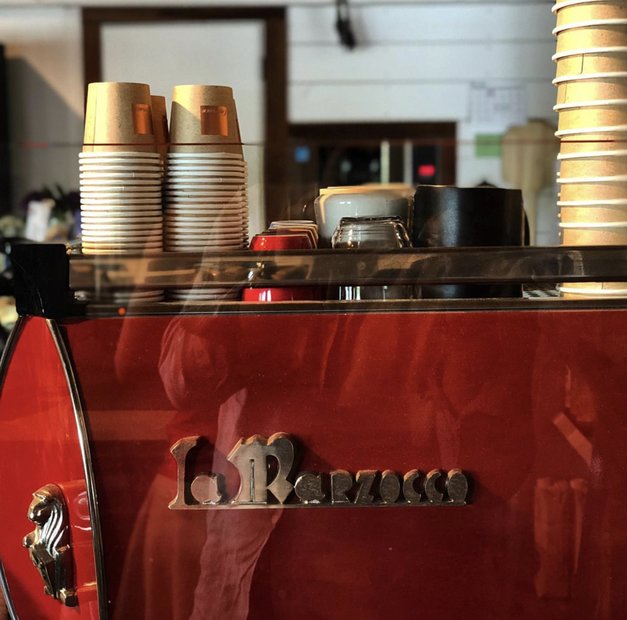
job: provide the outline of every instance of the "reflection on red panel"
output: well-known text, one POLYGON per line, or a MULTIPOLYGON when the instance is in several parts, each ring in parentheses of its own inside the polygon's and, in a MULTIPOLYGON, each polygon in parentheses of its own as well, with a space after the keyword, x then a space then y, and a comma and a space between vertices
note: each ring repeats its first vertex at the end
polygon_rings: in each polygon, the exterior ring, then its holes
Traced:
POLYGON ((0 558, 4 565, 13 602, 19 617, 26 619, 98 618, 94 561, 89 509, 87 502, 83 467, 74 412, 64 372, 53 340, 44 319, 27 319, 18 340, 5 376, 0 401, 0 479, 2 498, 0 505, 0 558), (60 488, 66 504, 70 528, 70 542, 74 582, 78 588, 78 606, 68 608, 44 593, 44 583, 22 545, 23 536, 35 530, 35 524, 26 517, 34 492, 48 484, 53 484, 60 488))
POLYGON ((101 510, 111 616, 115 619, 296 618, 603 618, 622 618, 627 612, 626 590, 627 500, 622 493, 622 472, 626 466, 627 316, 624 311, 340 314, 144 317, 69 322, 64 326, 81 385, 90 429, 101 510), (470 506, 459 506, 168 510, 177 492, 177 470, 169 448, 182 437, 201 436, 203 441, 186 462, 191 474, 223 473, 228 498, 237 493, 239 477, 227 457, 240 438, 286 432, 301 446, 296 471, 379 470, 406 471, 461 468, 474 481, 470 506))

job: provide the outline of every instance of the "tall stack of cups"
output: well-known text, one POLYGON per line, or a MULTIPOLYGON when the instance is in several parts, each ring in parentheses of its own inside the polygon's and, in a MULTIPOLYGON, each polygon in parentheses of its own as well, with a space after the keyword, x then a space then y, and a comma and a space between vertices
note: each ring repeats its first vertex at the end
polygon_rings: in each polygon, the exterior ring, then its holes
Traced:
MULTIPOLYGON (((560 187, 560 225, 563 245, 611 245, 627 243, 627 2, 623 0, 562 0, 552 7, 558 21, 554 33, 557 37, 556 69, 557 103, 555 110, 559 112, 558 136, 560 140, 560 174, 558 180, 560 187)), ((627 295, 627 283, 582 283, 559 287, 567 297, 593 296, 598 297, 627 295)))
MULTIPOLYGON (((162 182, 162 166, 155 139, 150 90, 147 84, 103 82, 89 84, 88 88, 83 149, 79 156, 82 238, 82 250, 84 254, 119 254, 160 252, 163 247, 163 224, 161 186, 162 182)), ((144 291, 131 294, 135 298, 145 301, 156 301, 163 298, 163 291, 144 291)), ((115 302, 129 301, 131 293, 116 293, 115 302)))
MULTIPOLYGON (((229 86, 183 85, 173 89, 170 131, 171 143, 167 162, 165 220, 165 244, 168 251, 236 251, 246 247, 248 242, 247 168, 244 159, 233 92, 229 86)), ((193 290, 171 290, 171 298, 179 300, 209 301, 219 299, 236 299, 240 290, 201 288, 193 290)))

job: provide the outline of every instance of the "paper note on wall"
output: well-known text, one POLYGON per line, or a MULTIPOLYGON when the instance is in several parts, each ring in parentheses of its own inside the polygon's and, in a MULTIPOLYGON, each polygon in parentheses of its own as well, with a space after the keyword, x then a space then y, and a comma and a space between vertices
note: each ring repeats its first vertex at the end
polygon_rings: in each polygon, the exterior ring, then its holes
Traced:
POLYGON ((481 125, 498 126, 506 128, 512 125, 525 123, 527 118, 526 89, 524 85, 517 83, 507 83, 473 82, 470 87, 469 106, 469 121, 474 124, 481 125))

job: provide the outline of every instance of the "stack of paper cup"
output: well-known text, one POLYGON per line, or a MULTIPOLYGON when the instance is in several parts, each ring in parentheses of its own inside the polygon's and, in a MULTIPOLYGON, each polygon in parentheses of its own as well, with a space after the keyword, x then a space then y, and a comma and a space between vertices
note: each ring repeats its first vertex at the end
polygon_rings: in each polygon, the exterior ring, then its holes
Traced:
MULTIPOLYGON (((235 103, 231 88, 222 86, 186 85, 175 87, 173 92, 170 133, 171 143, 168 156, 166 180, 165 244, 167 251, 215 251, 224 252, 240 250, 248 245, 247 165, 243 158, 235 103)), ((171 298, 201 301, 238 298, 240 290, 200 288, 192 290, 171 290, 171 298)))
MULTIPOLYGON (((120 254, 160 252, 163 247, 163 223, 161 190, 162 170, 160 156, 156 151, 155 136, 153 130, 150 92, 148 85, 128 83, 94 83, 89 85, 85 126, 85 144, 79 158, 81 206, 82 250, 84 254, 120 254)), ((115 294, 115 301, 120 302, 136 299, 155 301, 163 297, 162 290, 115 294)))
MULTIPOLYGON (((554 57, 557 67, 554 83, 557 87, 558 135, 561 142, 559 158, 560 163, 559 186, 560 225, 563 245, 611 245, 627 243, 627 2, 623 0, 562 0, 552 7, 558 21, 554 33, 557 37, 557 52, 554 57)), ((568 296, 617 296, 625 294, 627 283, 587 283, 561 286, 562 293, 568 296)))

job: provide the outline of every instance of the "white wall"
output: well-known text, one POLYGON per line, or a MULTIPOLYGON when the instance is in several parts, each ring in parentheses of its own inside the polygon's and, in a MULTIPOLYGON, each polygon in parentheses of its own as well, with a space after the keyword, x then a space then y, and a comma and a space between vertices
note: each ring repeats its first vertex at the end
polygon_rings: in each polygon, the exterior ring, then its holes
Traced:
MULTIPOLYGON (((458 184, 473 184, 485 179, 501 185, 500 159, 475 157, 475 134, 503 132, 514 117, 506 112, 483 121, 472 111, 470 99, 477 86, 508 87, 520 99, 524 117, 555 120, 552 107, 556 96, 551 82, 554 70, 551 58, 555 45, 551 32, 554 21, 549 2, 373 2, 353 0, 351 14, 359 45, 353 52, 339 47, 334 29, 335 13, 328 1, 316 0, 307 3, 289 2, 289 116, 293 122, 358 121, 456 121, 458 125, 458 184)), ((53 0, 39 0, 29 7, 8 7, 15 3, 0 0, 0 42, 5 42, 14 70, 11 81, 13 139, 24 141, 57 141, 81 143, 82 75, 80 8, 54 6, 53 0)), ((56 177, 65 185, 75 181, 74 150, 57 147, 54 156, 30 149, 28 156, 22 148, 16 157, 18 188, 35 187, 56 177), (27 164, 32 181, 25 178, 27 164)), ((99 1, 73 0, 64 4, 126 5, 121 0, 99 1)), ((270 0, 256 4, 287 4, 270 0)), ((207 1, 201 4, 239 4, 207 1)), ((155 0, 145 4, 165 4, 155 0)), ((201 58, 198 72, 203 75, 201 58)))
POLYGON ((27 6, 22 8, 13 7, 0 9, 0 43, 4 43, 8 62, 8 84, 11 151, 14 202, 19 201, 26 192, 58 183, 66 190, 79 187, 76 157, 82 138, 83 95, 82 76, 82 51, 80 10, 76 8, 27 6))
POLYGON ((496 160, 477 160, 474 156, 474 133, 499 133, 507 126, 507 119, 479 123, 471 117, 470 95, 473 85, 512 86, 521 93, 528 117, 553 119, 554 89, 551 84, 554 68, 551 58, 556 46, 550 31, 554 20, 549 4, 433 4, 429 5, 360 6, 353 9, 352 18, 360 46, 352 51, 339 47, 333 27, 334 11, 328 7, 294 7, 289 12, 290 54, 290 113, 292 120, 300 122, 357 120, 366 121, 457 121, 459 134, 458 183, 474 184, 484 179, 500 184, 500 163, 496 160))

